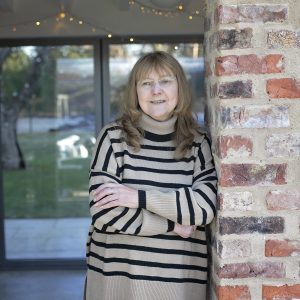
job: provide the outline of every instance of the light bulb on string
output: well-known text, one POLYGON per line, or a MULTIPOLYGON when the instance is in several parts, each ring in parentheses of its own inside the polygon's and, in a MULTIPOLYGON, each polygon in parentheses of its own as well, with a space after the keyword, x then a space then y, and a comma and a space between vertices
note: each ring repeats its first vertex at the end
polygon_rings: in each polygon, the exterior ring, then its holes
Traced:
MULTIPOLYGON (((5 27, 12 32, 16 32, 22 26, 31 26, 32 28, 37 27, 39 27, 47 23, 52 22, 57 22, 57 27, 58 29, 63 28, 66 22, 73 22, 73 21, 80 25, 86 25, 86 29, 96 33, 98 31, 102 31, 107 34, 107 38, 112 38, 112 34, 108 28, 96 26, 92 23, 83 19, 82 20, 80 16, 71 16, 66 13, 62 10, 60 12, 41 19, 39 20, 33 20, 25 22, 17 23, 11 25, 5 26, 0 26, 0 30, 5 27)), ((132 37, 130 40, 132 43, 134 40, 132 37)))
POLYGON ((59 17, 60 19, 64 19, 66 16, 67 15, 63 12, 60 12, 59 17))

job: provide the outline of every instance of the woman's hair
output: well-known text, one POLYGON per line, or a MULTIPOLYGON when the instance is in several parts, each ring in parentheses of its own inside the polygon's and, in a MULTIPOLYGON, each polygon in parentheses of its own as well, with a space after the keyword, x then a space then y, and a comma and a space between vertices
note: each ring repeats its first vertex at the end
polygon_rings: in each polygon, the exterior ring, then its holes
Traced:
POLYGON ((124 101, 123 100, 122 114, 119 120, 123 127, 125 135, 125 141, 137 151, 140 149, 140 141, 143 135, 143 131, 139 126, 139 122, 142 112, 138 102, 138 98, 136 88, 138 81, 146 77, 153 70, 159 73, 165 72, 170 73, 176 77, 178 84, 178 102, 173 114, 178 116, 175 125, 175 135, 174 140, 176 148, 175 157, 179 159, 182 158, 190 147, 194 139, 195 134, 199 131, 199 127, 192 113, 192 95, 184 72, 178 61, 171 55, 162 51, 157 51, 142 56, 136 63, 131 71, 128 82, 127 90, 124 101))

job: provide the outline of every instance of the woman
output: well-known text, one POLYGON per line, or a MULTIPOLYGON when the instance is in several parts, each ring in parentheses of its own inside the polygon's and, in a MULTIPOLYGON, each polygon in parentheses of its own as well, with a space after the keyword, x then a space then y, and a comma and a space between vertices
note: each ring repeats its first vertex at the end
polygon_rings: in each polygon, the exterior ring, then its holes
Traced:
POLYGON ((200 131, 191 111, 192 100, 187 81, 182 68, 175 58, 164 52, 154 52, 141 57, 131 71, 122 117, 118 121, 104 127, 98 137, 92 160, 90 174, 90 206, 92 221, 87 248, 87 261, 88 267, 86 289, 86 299, 115 300, 177 300, 205 300, 207 277, 207 254, 205 226, 211 222, 215 214, 216 192, 216 184, 217 180, 208 140, 200 131))

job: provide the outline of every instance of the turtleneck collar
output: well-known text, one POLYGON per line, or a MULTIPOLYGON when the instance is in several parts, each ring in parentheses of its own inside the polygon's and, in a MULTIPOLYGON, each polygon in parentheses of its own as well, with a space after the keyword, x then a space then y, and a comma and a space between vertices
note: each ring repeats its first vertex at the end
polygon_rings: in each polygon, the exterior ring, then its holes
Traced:
POLYGON ((143 112, 140 120, 140 124, 143 130, 151 132, 155 134, 161 135, 173 133, 175 129, 175 123, 177 119, 177 116, 173 116, 169 119, 165 121, 159 121, 155 120, 143 112))

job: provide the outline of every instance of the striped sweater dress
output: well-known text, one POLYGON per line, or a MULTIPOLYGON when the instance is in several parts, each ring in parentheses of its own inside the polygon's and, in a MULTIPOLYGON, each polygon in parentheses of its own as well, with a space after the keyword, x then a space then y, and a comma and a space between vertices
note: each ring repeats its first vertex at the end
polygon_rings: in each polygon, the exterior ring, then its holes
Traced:
POLYGON ((143 113, 140 123, 145 132, 140 151, 136 152, 122 140, 122 128, 115 122, 104 127, 99 134, 92 158, 90 174, 90 208, 92 219, 87 245, 87 274, 85 298, 91 300, 206 300, 207 266, 207 251, 205 225, 211 222, 216 212, 216 187, 217 179, 207 138, 201 135, 195 138, 190 151, 179 161, 174 159, 174 145, 172 138, 176 117, 163 122, 156 121, 143 113), (115 182, 125 184, 138 190, 139 200, 139 208, 135 209, 120 207, 101 209, 94 206, 93 191, 104 182, 115 182), (197 229, 190 238, 183 238, 172 232, 176 223, 187 225, 197 225, 197 229))

